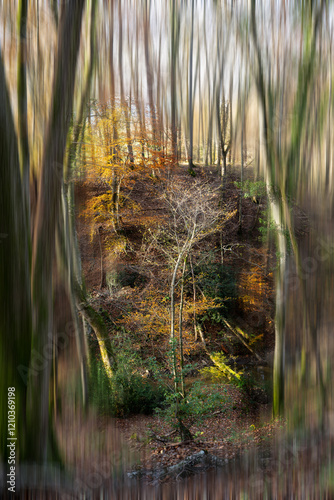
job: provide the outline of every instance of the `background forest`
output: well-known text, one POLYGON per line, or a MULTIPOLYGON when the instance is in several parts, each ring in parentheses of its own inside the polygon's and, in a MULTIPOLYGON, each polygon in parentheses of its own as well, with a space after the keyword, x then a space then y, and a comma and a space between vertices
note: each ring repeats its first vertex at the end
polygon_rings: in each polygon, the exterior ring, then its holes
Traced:
POLYGON ((238 2, 218 0, 89 0, 53 1, 0 1, 0 403, 1 487, 5 495, 54 498, 205 498, 330 498, 333 494, 332 294, 333 278, 333 9, 330 0, 295 0, 238 2))

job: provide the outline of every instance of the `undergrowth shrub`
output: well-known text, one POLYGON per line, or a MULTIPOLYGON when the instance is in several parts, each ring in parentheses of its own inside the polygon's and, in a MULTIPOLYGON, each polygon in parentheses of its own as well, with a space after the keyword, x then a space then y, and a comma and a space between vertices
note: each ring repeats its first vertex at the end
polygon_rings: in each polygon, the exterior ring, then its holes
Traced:
POLYGON ((162 404, 165 398, 165 390, 160 381, 154 379, 150 379, 145 376, 147 372, 145 365, 138 355, 127 346, 116 354, 116 364, 111 384, 106 374, 102 363, 99 359, 95 359, 92 363, 90 385, 89 392, 91 401, 98 409, 102 413, 118 417, 124 417, 134 414, 151 414, 158 407, 162 404))
POLYGON ((235 272, 230 266, 226 266, 214 260, 214 256, 210 255, 204 263, 199 265, 193 270, 196 277, 196 283, 206 297, 214 299, 217 306, 213 309, 209 308, 200 318, 201 322, 208 320, 217 323, 222 323, 226 317, 231 315, 235 309, 238 295, 237 290, 237 281, 235 272))
POLYGON ((246 392, 247 394, 252 389, 253 385, 253 381, 250 377, 246 375, 241 371, 234 369, 228 364, 226 356, 221 352, 211 354, 211 359, 215 362, 214 366, 206 367, 201 370, 202 375, 217 381, 221 380, 221 381, 225 380, 246 392))
POLYGON ((200 373, 205 377, 217 381, 227 381, 242 390, 251 398, 255 399, 270 400, 272 388, 272 385, 270 379, 260 381, 255 378, 253 373, 249 371, 244 372, 239 370, 234 366, 234 370, 230 365, 226 356, 221 352, 211 354, 211 358, 214 363, 214 366, 206 367, 200 370, 200 373))
POLYGON ((211 354, 211 359, 214 363, 214 366, 206 367, 200 370, 201 374, 207 377, 217 381, 225 379, 239 386, 242 382, 242 372, 232 369, 228 362, 227 358, 223 352, 220 352, 211 354))
POLYGON ((203 422, 205 418, 210 417, 215 411, 226 412, 231 408, 231 398, 227 393, 226 388, 222 388, 220 384, 209 384, 200 380, 193 383, 189 389, 184 399, 180 398, 180 395, 173 393, 168 394, 163 408, 159 408, 155 411, 159 416, 167 421, 171 425, 176 428, 178 427, 178 418, 182 420, 187 426, 191 426, 194 422, 199 423, 203 422))

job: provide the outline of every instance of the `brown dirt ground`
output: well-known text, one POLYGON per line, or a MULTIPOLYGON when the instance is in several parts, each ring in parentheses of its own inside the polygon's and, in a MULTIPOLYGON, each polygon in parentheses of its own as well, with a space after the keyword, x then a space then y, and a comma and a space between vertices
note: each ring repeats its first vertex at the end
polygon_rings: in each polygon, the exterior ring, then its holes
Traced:
POLYGON ((116 419, 116 427, 120 432, 132 451, 138 456, 138 467, 150 470, 173 465, 186 458, 202 450, 223 459, 232 459, 255 446, 265 443, 271 440, 277 429, 281 427, 281 422, 271 422, 269 405, 253 406, 242 391, 235 387, 226 385, 228 395, 231 399, 230 408, 226 411, 216 411, 211 417, 207 417, 204 421, 195 423, 191 427, 191 431, 194 437, 193 441, 181 443, 175 431, 157 416, 148 416, 138 415, 123 419, 116 419), (168 441, 163 442, 164 436, 169 436, 168 441))

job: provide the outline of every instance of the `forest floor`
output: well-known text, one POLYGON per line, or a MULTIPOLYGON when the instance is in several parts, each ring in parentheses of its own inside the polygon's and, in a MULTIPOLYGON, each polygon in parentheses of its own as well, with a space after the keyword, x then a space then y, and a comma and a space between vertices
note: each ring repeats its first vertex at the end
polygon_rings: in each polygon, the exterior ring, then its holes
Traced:
MULTIPOLYGON (((221 390, 224 394, 226 405, 203 419, 191 422, 192 441, 182 443, 171 426, 159 415, 137 415, 115 419, 116 431, 120 433, 135 456, 135 467, 148 471, 171 466, 202 450, 223 460, 233 459, 254 446, 265 446, 282 427, 282 422, 272 422, 270 398, 253 398, 242 389, 230 383, 221 383, 221 390)), ((77 217, 77 228, 84 276, 93 307, 107 311, 111 318, 120 314, 130 302, 134 301, 139 292, 126 286, 115 297, 111 297, 105 282, 103 266, 107 269, 120 263, 136 267, 140 258, 139 251, 147 225, 155 226, 163 221, 164 210, 157 192, 157 180, 148 181, 136 178, 126 190, 127 200, 131 199, 132 206, 136 205, 136 211, 123 209, 121 215, 130 250, 122 256, 111 259, 105 244, 104 234, 108 231, 106 224, 100 222, 99 231, 92 232, 92 225, 81 217, 77 217)), ((247 198, 242 200, 243 231, 239 230, 239 195, 234 183, 238 177, 238 173, 232 173, 226 186, 225 195, 236 209, 235 214, 227 224, 224 235, 226 244, 240 245, 240 251, 231 264, 243 269, 246 279, 258 267, 259 259, 268 269, 268 261, 271 257, 262 249, 257 228, 259 222, 260 208, 247 198)), ((268 291, 273 286, 269 272, 264 280, 255 275, 254 284, 243 284, 245 299, 238 312, 242 326, 246 325, 249 314, 261 319, 258 325, 262 339, 257 348, 262 358, 267 359, 274 347, 273 329, 271 319, 273 302, 268 291), (264 296, 267 305, 258 307, 264 296), (253 293, 251 300, 253 310, 249 304, 249 293, 253 293), (253 286, 253 291, 246 287, 253 286)), ((233 341, 222 342, 215 326, 206 324, 207 347, 212 350, 222 349, 233 356, 244 360, 244 364, 254 363, 255 357, 241 348, 235 348, 233 341)), ((105 189, 102 185, 86 185, 79 182, 76 195, 78 215, 83 210, 87 199, 104 193, 105 189)), ((212 167, 197 173, 204 182, 217 182, 217 176, 212 167)), ((195 359, 197 363, 205 357, 200 346, 190 343, 191 355, 188 359, 195 359)), ((180 168, 174 175, 183 181, 188 177, 185 169, 180 168)), ((105 416, 100 419, 101 430, 109 425, 109 417, 105 416)))
POLYGON ((216 412, 202 421, 196 422, 190 427, 194 437, 192 441, 181 442, 176 432, 162 419, 155 415, 151 416, 138 415, 116 420, 116 430, 119 430, 138 460, 137 469, 144 469, 149 477, 150 471, 172 466, 202 450, 226 462, 236 458, 255 447, 267 446, 284 425, 284 421, 273 421, 271 417, 271 410, 270 405, 256 405, 239 389, 227 384, 225 388, 230 399, 230 408, 216 412))

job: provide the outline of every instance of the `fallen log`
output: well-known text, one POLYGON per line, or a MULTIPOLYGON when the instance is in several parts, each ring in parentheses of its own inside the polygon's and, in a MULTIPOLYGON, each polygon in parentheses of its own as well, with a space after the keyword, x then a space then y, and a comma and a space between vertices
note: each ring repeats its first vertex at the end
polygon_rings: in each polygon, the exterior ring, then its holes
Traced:
POLYGON ((183 474, 192 475, 190 474, 198 472, 197 466, 200 465, 205 469, 212 467, 221 467, 226 464, 228 460, 226 458, 225 460, 210 454, 205 450, 201 450, 201 451, 187 457, 176 464, 166 467, 150 470, 141 470, 129 472, 127 474, 130 479, 150 477, 155 482, 159 481, 168 476, 173 476, 176 478, 183 474))

